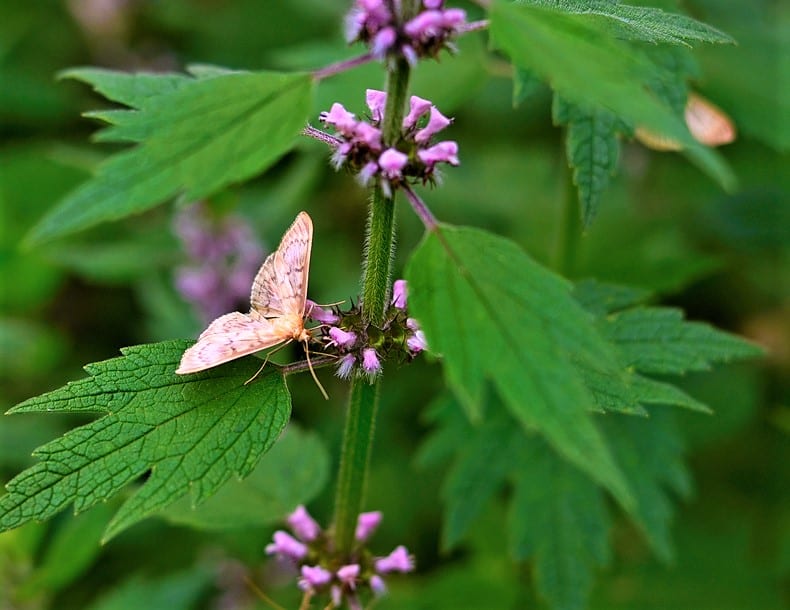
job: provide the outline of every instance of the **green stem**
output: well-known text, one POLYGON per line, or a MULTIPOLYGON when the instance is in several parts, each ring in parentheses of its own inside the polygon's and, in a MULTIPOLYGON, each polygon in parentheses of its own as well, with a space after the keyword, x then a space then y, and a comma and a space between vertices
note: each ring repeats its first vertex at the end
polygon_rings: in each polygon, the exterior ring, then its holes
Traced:
MULTIPOLYGON (((380 381, 372 383, 362 377, 353 379, 345 424, 335 501, 335 539, 337 551, 344 555, 350 554, 354 546, 356 525, 362 507, 374 433, 380 381)), ((369 322, 377 325, 382 323, 388 304, 395 231, 393 200, 385 196, 379 186, 373 189, 369 207, 368 228, 362 284, 362 315, 369 322)), ((387 88, 388 97, 382 127, 382 139, 387 146, 397 146, 400 136, 410 73, 409 64, 401 59, 389 70, 387 88)))

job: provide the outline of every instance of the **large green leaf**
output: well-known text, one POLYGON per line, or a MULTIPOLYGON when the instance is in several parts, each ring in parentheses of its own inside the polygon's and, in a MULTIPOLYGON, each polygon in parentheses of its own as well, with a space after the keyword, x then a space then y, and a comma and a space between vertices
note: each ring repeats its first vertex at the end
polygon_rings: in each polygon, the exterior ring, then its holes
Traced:
POLYGON ((224 529, 247 528, 278 523, 299 504, 307 504, 322 490, 328 480, 330 460, 327 450, 317 435, 302 431, 291 424, 282 437, 260 461, 251 474, 241 481, 229 481, 216 494, 197 506, 187 497, 183 497, 167 507, 159 514, 169 521, 203 529, 224 529))
POLYGON ((284 74, 268 72, 248 73, 215 70, 200 72, 200 78, 167 75, 126 77, 107 71, 86 69, 72 71, 67 75, 90 83, 114 99, 129 105, 135 110, 99 112, 93 115, 114 124, 100 136, 104 140, 140 142, 136 147, 113 156, 99 167, 96 175, 57 204, 28 235, 28 244, 45 241, 104 222, 139 213, 178 195, 190 200, 207 196, 230 184, 250 177, 269 167, 292 146, 310 111, 313 82, 308 74, 284 74))
POLYGON ((101 412, 101 418, 73 430, 34 451, 40 461, 7 483, 8 493, 0 497, 0 532, 33 520, 45 520, 73 503, 75 514, 107 499, 135 480, 145 480, 114 516, 105 533, 105 539, 189 493, 196 504, 205 500, 233 475, 243 477, 250 473, 260 458, 276 441, 290 418, 290 397, 281 374, 273 368, 258 376, 253 383, 245 385, 259 367, 258 359, 243 359, 193 375, 179 376, 174 372, 188 342, 174 341, 125 348, 122 357, 86 366, 89 377, 20 404, 10 413, 49 412, 101 412))
POLYGON ((471 416, 479 417, 486 386, 489 381, 515 418, 528 430, 538 430, 557 451, 612 491, 624 506, 629 507, 632 499, 590 415, 595 403, 578 368, 606 377, 613 386, 621 382, 621 371, 612 352, 594 328, 591 317, 571 298, 569 284, 536 263, 512 242, 480 230, 442 226, 428 234, 409 262, 406 274, 410 284, 410 308, 424 330, 431 348, 442 356, 447 381, 471 416))
POLYGON ((589 15, 601 20, 610 31, 618 37, 652 43, 667 43, 688 45, 690 41, 733 44, 735 41, 728 35, 708 25, 681 14, 669 13, 654 7, 646 7, 623 4, 616 0, 520 0, 519 3, 556 9, 563 12, 582 15, 589 15))
POLYGON ((552 88, 568 100, 586 106, 596 106, 606 110, 634 125, 639 125, 682 143, 687 149, 686 154, 726 188, 733 187, 734 177, 720 156, 696 142, 687 129, 681 116, 677 115, 648 90, 648 85, 672 76, 650 60, 643 50, 611 34, 606 26, 586 15, 570 14, 541 7, 495 2, 491 8, 491 34, 494 45, 508 55, 517 67, 531 71, 548 81, 552 88))

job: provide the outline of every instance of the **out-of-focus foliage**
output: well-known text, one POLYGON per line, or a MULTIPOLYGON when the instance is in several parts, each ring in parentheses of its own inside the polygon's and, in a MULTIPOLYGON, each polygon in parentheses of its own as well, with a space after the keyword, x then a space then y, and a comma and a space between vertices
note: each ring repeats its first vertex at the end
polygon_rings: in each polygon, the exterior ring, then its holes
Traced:
MULTIPOLYGON (((535 435, 517 449, 525 468, 493 460, 481 465, 474 497, 452 514, 453 474, 486 431, 445 408, 427 408, 441 393, 441 369, 429 361, 387 372, 366 507, 386 512, 373 546, 383 553, 403 542, 418 558, 419 573, 400 582, 394 577, 380 608, 470 608, 579 607, 590 587, 590 609, 660 608, 779 609, 786 601, 790 561, 788 372, 790 367, 788 160, 790 93, 782 57, 788 38, 789 10, 770 0, 659 0, 637 4, 685 13, 731 36, 738 45, 699 44, 661 62, 656 57, 667 45, 643 45, 644 56, 663 70, 682 70, 689 88, 702 93, 734 118, 739 139, 718 152, 738 178, 738 189, 728 194, 678 154, 652 152, 631 141, 626 128, 600 130, 607 153, 619 147, 619 168, 574 161, 577 185, 567 165, 566 143, 588 141, 578 134, 584 119, 571 115, 552 128, 551 95, 532 73, 519 78, 521 103, 513 109, 512 69, 488 49, 487 33, 462 38, 459 55, 418 67, 411 89, 455 117, 450 136, 461 144, 461 168, 445 171, 442 188, 420 191, 440 220, 486 228, 515 242, 535 260, 577 281, 587 278, 632 287, 619 306, 581 301, 612 334, 637 315, 667 316, 661 329, 694 328, 705 338, 702 321, 745 335, 768 349, 764 359, 698 373, 652 368, 642 349, 618 363, 656 376, 644 392, 668 391, 663 400, 645 402, 650 417, 583 415, 596 420, 640 505, 652 507, 634 526, 568 463, 556 460, 535 435), (580 240, 569 237, 580 194, 591 219, 580 240), (458 454, 451 463, 427 452, 441 435, 458 454), (649 292, 653 303, 632 313, 609 313, 643 300, 649 292), (663 405, 710 406, 711 415, 663 405), (682 321, 662 306, 682 307, 691 323, 682 321), (561 578, 571 578, 579 593, 571 597, 561 578), (537 516, 519 521, 516 512, 537 516)), ((87 144, 95 125, 78 114, 110 106, 85 87, 54 76, 74 66, 178 72, 195 63, 254 71, 310 69, 351 55, 341 40, 344 3, 298 0, 282 3, 254 0, 123 2, 5 0, 0 9, 0 407, 6 408, 83 376, 82 364, 113 358, 127 345, 195 336, 200 324, 173 286, 173 269, 185 260, 171 231, 171 204, 25 250, 20 242, 47 213, 112 156, 118 147, 87 144)), ((179 504, 118 534, 106 546, 96 544, 126 496, 73 517, 69 514, 0 534, 0 607, 27 609, 217 608, 229 598, 239 607, 266 607, 243 581, 247 572, 270 597, 291 608, 294 593, 274 575, 262 552, 274 526, 274 511, 252 518, 244 502, 294 503, 296 496, 264 493, 289 473, 270 468, 265 459, 244 483, 230 482, 196 514, 179 504), (212 528, 213 518, 226 519, 230 507, 244 527, 237 531, 212 528)), ((330 171, 325 147, 304 141, 261 176, 212 196, 211 207, 244 215, 271 249, 296 210, 309 209, 316 226, 310 296, 322 303, 357 295, 365 196, 350 177, 330 171)), ((31 452, 70 429, 87 430, 103 421, 85 413, 68 415, 13 415, 0 420, 0 481, 36 464, 31 452)), ((344 385, 319 372, 334 400, 327 406, 306 378, 289 378, 295 422, 318 431, 331 456, 337 456, 344 385)), ((298 487, 321 522, 330 521, 332 497, 321 442, 294 427, 284 441, 302 437, 306 450, 282 459, 315 476, 298 487)), ((319 85, 309 120, 336 99, 360 114, 364 88, 383 86, 381 69, 368 65, 319 85)), ((406 207, 399 209, 398 273, 420 241, 422 227, 406 207)), ((500 20, 498 46, 516 53, 503 30, 525 24, 517 8, 502 7, 515 21, 500 20)), ((679 92, 659 90, 652 67, 642 75, 661 99, 672 100, 679 92)), ((585 86, 603 100, 611 91, 587 72, 585 86)), ((622 36, 598 54, 641 45, 622 36)), ((619 103, 637 118, 641 93, 619 103)), ((629 70, 642 67, 642 55, 622 58, 629 70)), ((707 158, 706 170, 721 178, 720 164, 707 158)), ((598 16, 603 32, 614 23, 598 16)), ((575 74, 552 72, 567 82, 575 74)))

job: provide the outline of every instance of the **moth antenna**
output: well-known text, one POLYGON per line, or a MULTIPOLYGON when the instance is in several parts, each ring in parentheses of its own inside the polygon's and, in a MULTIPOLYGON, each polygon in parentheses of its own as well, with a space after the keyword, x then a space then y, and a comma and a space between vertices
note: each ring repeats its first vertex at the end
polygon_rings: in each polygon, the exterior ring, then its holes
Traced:
POLYGON ((270 356, 274 354, 289 344, 293 340, 289 339, 289 340, 267 353, 263 363, 261 366, 252 377, 244 382, 245 386, 252 382, 262 371, 268 362, 270 356))
POLYGON ((309 370, 314 381, 325 399, 325 400, 329 400, 329 397, 326 391, 318 379, 311 362, 309 350, 307 346, 307 342, 305 340, 304 348, 309 370))
POLYGON ((244 580, 247 585, 262 601, 276 610, 285 610, 285 608, 277 603, 266 595, 250 578, 248 575, 244 575, 244 580))

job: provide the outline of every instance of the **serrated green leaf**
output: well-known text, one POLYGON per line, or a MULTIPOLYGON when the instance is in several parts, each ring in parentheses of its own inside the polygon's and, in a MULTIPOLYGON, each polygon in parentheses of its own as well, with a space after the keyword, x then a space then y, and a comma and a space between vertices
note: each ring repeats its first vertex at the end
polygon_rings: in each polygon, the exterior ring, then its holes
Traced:
POLYGON ((691 490, 690 478, 683 460, 683 445, 670 412, 655 408, 648 419, 620 417, 608 417, 601 424, 610 445, 629 482, 637 497, 636 521, 644 532, 655 554, 663 561, 669 562, 673 556, 670 529, 673 508, 669 493, 688 498, 691 490))
POLYGON ((512 552, 517 559, 533 559, 536 588, 554 610, 584 610, 593 583, 595 567, 606 565, 609 559, 608 535, 610 519, 603 495, 595 484, 578 470, 555 455, 544 443, 533 438, 522 445, 522 453, 518 462, 519 469, 515 477, 515 487, 510 512, 510 533, 512 552))
POLYGON ((638 125, 682 143, 686 148, 685 154, 725 188, 733 188, 735 181, 732 172, 719 155, 696 142, 687 129, 683 120, 647 89, 648 85, 667 76, 641 49, 615 37, 603 26, 586 15, 569 14, 542 7, 495 2, 492 6, 490 31, 494 45, 508 55, 517 67, 533 71, 547 81, 564 98, 587 107, 595 106, 607 110, 631 124, 638 125))
POLYGON ((656 380, 640 375, 634 374, 631 381, 638 400, 644 404, 652 404, 677 406, 704 413, 712 414, 712 410, 706 405, 690 396, 685 392, 676 386, 669 383, 660 382, 656 380))
POLYGON ((224 73, 181 83, 168 76, 161 93, 146 78, 145 95, 134 90, 133 82, 106 71, 79 70, 70 75, 104 88, 112 95, 141 106, 134 111, 97 114, 115 125, 103 135, 103 139, 140 142, 135 148, 116 154, 99 167, 95 176, 61 201, 33 229, 27 239, 28 245, 49 240, 107 221, 142 212, 180 194, 189 201, 207 196, 234 182, 248 178, 270 166, 292 146, 296 135, 303 126, 310 110, 313 81, 308 74, 250 73, 224 73))
POLYGON ((567 102, 555 94, 553 111, 554 123, 567 125, 566 150, 569 165, 573 168, 573 182, 577 187, 582 223, 585 228, 589 227, 597 212, 602 195, 618 168, 620 148, 618 133, 619 120, 611 113, 601 109, 584 109, 578 105, 567 102))
POLYGON ((681 310, 669 308, 641 307, 610 315, 602 327, 604 334, 617 345, 618 351, 622 354, 625 365, 645 374, 681 374, 685 372, 709 370, 712 364, 736 359, 756 357, 762 354, 761 349, 745 340, 716 329, 706 323, 685 321, 681 310))
POLYGON ((733 38, 713 27, 684 15, 666 12, 658 8, 652 7, 635 6, 621 3, 617 0, 520 0, 519 3, 556 9, 566 13, 581 15, 589 15, 603 20, 613 34, 621 38, 652 43, 666 43, 687 45, 691 41, 724 44, 735 44, 733 38))
POLYGON ((322 490, 328 480, 330 459, 326 448, 316 434, 302 431, 291 424, 282 437, 260 461, 254 470, 243 481, 232 481, 226 484, 214 495, 198 506, 194 506, 190 499, 184 496, 159 513, 164 518, 175 523, 208 530, 248 528, 278 523, 299 504, 306 504, 322 490))
POLYGON ((445 481, 442 493, 446 508, 442 534, 442 546, 448 550, 457 544, 497 490, 501 488, 513 466, 512 460, 514 451, 522 440, 521 432, 514 434, 512 420, 506 417, 490 418, 474 432, 474 436, 465 443, 445 481))
POLYGON ((442 226, 428 234, 410 260, 406 272, 410 287, 410 309, 424 330, 430 347, 442 356, 447 383, 472 417, 479 417, 486 384, 490 382, 509 410, 527 430, 537 430, 564 456, 607 487, 626 508, 631 498, 588 413, 595 405, 576 367, 580 366, 610 377, 613 384, 622 371, 591 324, 591 319, 571 298, 568 285, 560 278, 538 265, 512 242, 476 229, 442 226))
POLYGON ((104 414, 99 419, 71 431, 34 451, 40 462, 16 476, 6 486, 8 493, 0 497, 0 532, 33 520, 43 520, 73 504, 75 514, 109 498, 130 483, 145 477, 144 481, 118 511, 105 532, 105 540, 190 492, 195 504, 205 500, 233 475, 244 478, 279 437, 290 416, 290 397, 281 374, 273 368, 258 376, 252 384, 245 385, 259 367, 258 359, 246 358, 193 375, 179 376, 174 372, 189 342, 175 341, 124 348, 121 357, 85 366, 90 377, 17 405, 10 413, 51 411, 64 412, 91 412, 104 414))
POLYGON ((604 317, 606 314, 640 304, 648 300, 651 293, 641 288, 621 285, 603 283, 593 279, 586 279, 575 283, 573 291, 574 298, 588 311, 598 317, 604 317))

